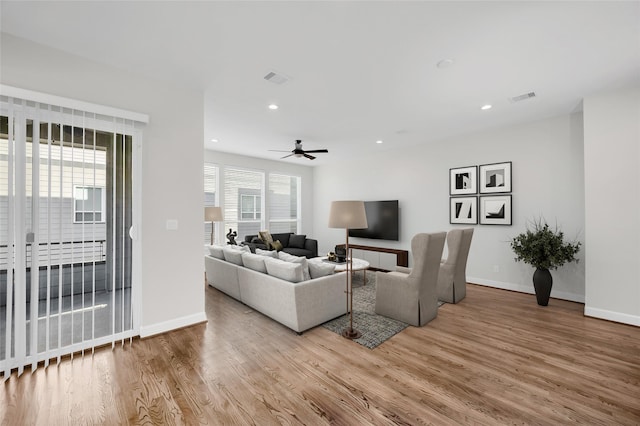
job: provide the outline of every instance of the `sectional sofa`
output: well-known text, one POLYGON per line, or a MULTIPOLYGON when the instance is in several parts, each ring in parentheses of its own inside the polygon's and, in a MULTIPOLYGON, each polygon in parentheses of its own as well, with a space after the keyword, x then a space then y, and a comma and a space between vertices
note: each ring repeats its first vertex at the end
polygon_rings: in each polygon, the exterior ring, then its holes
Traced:
POLYGON ((303 257, 289 262, 273 257, 279 255, 274 251, 269 256, 244 252, 239 248, 210 248, 210 255, 205 256, 206 279, 208 284, 293 330, 300 333, 346 313, 345 294, 345 273, 331 273, 325 276, 326 268, 319 272, 317 264, 310 266, 303 257))

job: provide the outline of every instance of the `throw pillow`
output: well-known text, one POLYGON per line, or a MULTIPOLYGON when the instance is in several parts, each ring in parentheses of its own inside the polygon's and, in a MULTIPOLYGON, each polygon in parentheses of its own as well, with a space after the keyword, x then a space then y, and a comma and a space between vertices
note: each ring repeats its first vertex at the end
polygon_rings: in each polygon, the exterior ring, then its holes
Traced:
POLYGON ((268 257, 276 258, 278 257, 278 253, 275 251, 259 249, 260 248, 256 248, 255 253, 255 254, 268 257))
POLYGON ((214 245, 210 245, 209 248, 210 255, 213 257, 224 260, 223 248, 222 246, 214 245))
POLYGON ((224 257, 225 261, 241 266, 243 266, 242 257, 243 251, 239 250, 236 250, 226 247, 223 250, 224 257))
POLYGON ((260 272, 265 273, 267 272, 264 261, 265 257, 257 254, 249 253, 242 253, 242 259, 244 266, 250 269, 260 272))
POLYGON ((335 266, 333 265, 320 262, 308 262, 308 266, 311 279, 313 279, 333 274, 335 270, 335 266))
POLYGON ((282 243, 278 240, 271 242, 271 247, 275 250, 279 252, 280 251, 284 248, 283 247, 282 243))
POLYGON ((295 283, 303 281, 302 263, 293 263, 282 261, 282 260, 265 257, 264 261, 268 274, 275 277, 295 283))
POLYGON ((309 271, 308 262, 306 257, 301 257, 290 254, 282 251, 278 253, 278 259, 288 262, 295 263, 299 263, 303 265, 303 280, 305 281, 311 279, 309 271))
POLYGON ((267 247, 267 249, 270 249, 273 242, 273 239, 269 231, 260 231, 259 233, 259 237, 264 243, 267 247))
POLYGON ((306 235, 295 235, 295 234, 290 236, 289 241, 289 247, 293 248, 297 248, 304 249, 305 247, 306 235))

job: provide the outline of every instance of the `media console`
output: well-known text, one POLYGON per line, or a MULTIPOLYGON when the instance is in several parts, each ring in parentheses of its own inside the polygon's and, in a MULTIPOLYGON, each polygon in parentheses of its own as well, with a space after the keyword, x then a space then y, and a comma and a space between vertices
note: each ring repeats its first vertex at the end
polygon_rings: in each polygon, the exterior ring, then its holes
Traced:
MULTIPOLYGON (((394 254, 396 255, 396 265, 399 266, 408 267, 409 252, 406 250, 395 249, 389 248, 370 246, 352 244, 348 244, 350 249, 359 250, 369 251, 394 254)), ((337 247, 343 247, 346 245, 342 244, 337 247)), ((373 267, 369 269, 381 269, 373 267)))

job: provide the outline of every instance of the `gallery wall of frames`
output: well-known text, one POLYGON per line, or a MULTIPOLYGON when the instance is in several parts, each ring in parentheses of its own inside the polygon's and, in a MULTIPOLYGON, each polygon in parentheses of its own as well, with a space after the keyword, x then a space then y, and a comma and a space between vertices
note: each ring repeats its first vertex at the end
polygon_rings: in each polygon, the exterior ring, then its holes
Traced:
POLYGON ((512 162, 502 162, 475 166, 460 167, 450 169, 449 184, 450 204, 449 215, 451 224, 512 225, 512 162))

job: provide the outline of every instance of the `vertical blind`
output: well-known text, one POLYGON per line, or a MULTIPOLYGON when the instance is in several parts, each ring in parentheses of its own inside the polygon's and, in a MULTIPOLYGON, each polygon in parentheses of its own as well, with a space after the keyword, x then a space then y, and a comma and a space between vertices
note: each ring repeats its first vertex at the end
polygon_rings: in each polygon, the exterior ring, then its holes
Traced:
POLYGON ((123 342, 138 333, 134 308, 133 245, 129 232, 133 225, 134 139, 141 139, 141 125, 149 118, 133 113, 115 116, 104 113, 120 112, 112 109, 1 86, 0 105, 0 369, 6 381, 14 368, 20 375, 28 364, 34 371, 42 360, 47 367, 52 359, 84 351, 108 343, 123 342), (86 107, 87 111, 73 106, 86 107))
POLYGON ((245 235, 256 234, 264 228, 264 172, 235 168, 224 168, 224 212, 225 234, 231 229, 238 234, 236 241, 243 241, 245 235))
POLYGON ((269 197, 268 201, 269 205, 269 230, 273 233, 280 233, 289 232, 298 233, 300 214, 300 177, 271 173, 270 172, 268 180, 269 197))

